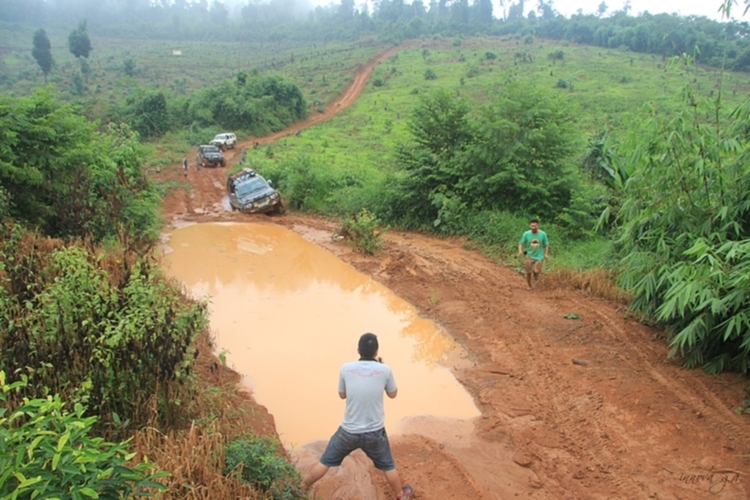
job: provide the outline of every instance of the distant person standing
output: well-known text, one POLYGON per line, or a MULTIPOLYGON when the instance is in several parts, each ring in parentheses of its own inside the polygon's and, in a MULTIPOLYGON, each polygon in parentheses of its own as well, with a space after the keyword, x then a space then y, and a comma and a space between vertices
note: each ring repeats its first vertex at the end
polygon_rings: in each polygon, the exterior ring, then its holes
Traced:
POLYGON ((188 162, 187 157, 184 157, 183 162, 183 169, 185 173, 186 174, 187 174, 188 168, 188 162))
POLYGON ((545 232, 539 229, 539 224, 538 220, 534 218, 529 221, 530 229, 523 233, 518 246, 518 256, 525 256, 525 273, 527 285, 527 290, 532 290, 532 273, 535 280, 539 278, 544 260, 549 260, 549 245, 548 238, 545 232))
POLYGON ((384 426, 383 391, 391 398, 397 397, 398 389, 390 367, 382 363, 382 359, 377 356, 379 347, 376 335, 368 332, 360 337, 358 345, 359 360, 344 364, 340 370, 338 389, 339 397, 346 400, 345 415, 338 429, 331 438, 321 458, 311 469, 303 480, 302 489, 306 491, 332 467, 340 466, 344 458, 357 449, 361 449, 373 462, 376 468, 384 472, 385 477, 399 500, 409 500, 415 491, 409 484, 403 485, 396 468, 384 426))

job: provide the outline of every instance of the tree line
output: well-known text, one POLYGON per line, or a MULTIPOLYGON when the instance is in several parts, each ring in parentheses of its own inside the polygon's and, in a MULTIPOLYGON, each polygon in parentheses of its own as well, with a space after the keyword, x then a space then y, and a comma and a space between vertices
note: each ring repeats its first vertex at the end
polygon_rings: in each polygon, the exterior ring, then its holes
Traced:
POLYGON ((523 0, 502 5, 508 9, 495 13, 491 0, 423 1, 384 0, 376 3, 371 13, 367 4, 358 9, 353 0, 341 0, 341 4, 315 7, 292 0, 274 0, 267 3, 249 2, 232 14, 223 2, 192 2, 185 0, 170 2, 129 1, 125 3, 76 0, 5 0, 0 20, 64 27, 86 18, 93 33, 122 37, 191 40, 266 41, 289 40, 355 40, 369 34, 394 42, 426 36, 514 35, 532 36, 652 54, 666 58, 688 53, 699 63, 743 71, 750 71, 750 26, 744 21, 718 22, 705 17, 642 13, 632 17, 628 3, 621 9, 607 13, 606 4, 602 3, 596 13, 578 13, 567 18, 555 11, 551 1, 539 0, 536 9, 526 12, 523 0))

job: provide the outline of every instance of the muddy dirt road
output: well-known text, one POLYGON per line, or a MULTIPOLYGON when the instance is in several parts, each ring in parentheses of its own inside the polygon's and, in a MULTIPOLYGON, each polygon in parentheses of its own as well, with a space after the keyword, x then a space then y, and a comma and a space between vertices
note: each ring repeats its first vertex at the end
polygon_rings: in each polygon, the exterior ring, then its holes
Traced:
MULTIPOLYGON (((413 430, 393 439, 394 453, 403 478, 415 486, 417 499, 430 500, 538 498, 542 499, 618 499, 747 500, 750 496, 750 419, 733 411, 744 400, 750 380, 732 375, 709 376, 699 371, 685 371, 668 359, 662 333, 627 318, 622 306, 558 287, 549 277, 543 277, 534 291, 528 292, 520 274, 464 247, 464 241, 392 231, 386 234, 385 250, 373 258, 362 256, 329 237, 335 223, 297 213, 275 216, 251 216, 229 212, 222 203, 226 175, 224 169, 189 170, 190 190, 175 190, 165 202, 164 212, 169 221, 245 220, 283 225, 330 251, 359 270, 380 281, 445 328, 469 355, 449 362, 456 377, 472 395, 482 415, 472 423, 460 424, 427 418, 413 424, 413 430), (564 319, 570 313, 577 313, 581 319, 564 319)), ((338 474, 331 473, 317 484, 311 499, 392 499, 382 475, 356 454, 338 474)), ((318 122, 350 105, 362 89, 373 66, 391 54, 386 53, 364 65, 345 94, 312 119, 318 122)), ((268 138, 249 138, 226 156, 230 164, 238 160, 243 148, 272 140, 314 123, 304 121, 268 138)), ((186 180, 178 165, 159 174, 158 179, 186 180)), ((299 468, 305 468, 315 456, 299 456, 299 468)))

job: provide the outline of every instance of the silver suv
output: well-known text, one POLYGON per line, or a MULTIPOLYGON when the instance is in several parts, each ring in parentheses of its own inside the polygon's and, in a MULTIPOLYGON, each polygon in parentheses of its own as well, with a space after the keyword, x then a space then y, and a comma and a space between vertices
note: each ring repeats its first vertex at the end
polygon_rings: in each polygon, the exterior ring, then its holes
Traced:
POLYGON ((234 149, 237 141, 235 133, 220 133, 215 136, 213 140, 208 143, 217 147, 223 151, 227 149, 234 149))

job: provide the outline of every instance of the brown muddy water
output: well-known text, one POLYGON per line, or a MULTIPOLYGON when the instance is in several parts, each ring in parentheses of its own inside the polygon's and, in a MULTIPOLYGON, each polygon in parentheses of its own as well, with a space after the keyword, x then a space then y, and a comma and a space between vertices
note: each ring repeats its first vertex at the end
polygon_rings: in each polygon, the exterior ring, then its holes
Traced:
POLYGON ((252 223, 211 223, 189 225, 168 232, 163 261, 168 273, 180 280, 192 295, 209 300, 210 323, 217 350, 231 367, 240 373, 257 400, 274 415, 277 430, 286 446, 292 448, 331 437, 342 417, 345 403, 337 394, 338 372, 342 364, 357 358, 357 340, 362 333, 373 332, 379 336, 381 358, 393 368, 400 393, 396 399, 385 398, 386 426, 390 434, 398 434, 409 421, 426 417, 464 421, 480 415, 470 396, 442 363, 463 358, 465 354, 434 322, 419 317, 415 308, 385 287, 359 272, 333 255, 291 231, 277 225, 252 223))

